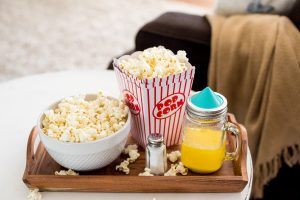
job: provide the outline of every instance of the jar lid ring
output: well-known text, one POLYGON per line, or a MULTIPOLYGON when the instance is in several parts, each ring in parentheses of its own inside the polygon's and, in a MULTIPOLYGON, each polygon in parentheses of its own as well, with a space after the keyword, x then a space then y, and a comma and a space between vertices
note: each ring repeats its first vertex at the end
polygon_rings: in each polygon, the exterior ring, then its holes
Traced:
MULTIPOLYGON (((187 101, 187 112, 191 112, 194 115, 198 117, 215 117, 224 114, 227 110, 227 100, 224 96, 219 93, 215 92, 215 94, 221 98, 222 98, 223 102, 222 105, 216 108, 202 108, 197 106, 192 103, 191 99, 193 95, 189 97, 187 101)), ((198 92, 194 94, 195 95, 200 92, 198 92)))

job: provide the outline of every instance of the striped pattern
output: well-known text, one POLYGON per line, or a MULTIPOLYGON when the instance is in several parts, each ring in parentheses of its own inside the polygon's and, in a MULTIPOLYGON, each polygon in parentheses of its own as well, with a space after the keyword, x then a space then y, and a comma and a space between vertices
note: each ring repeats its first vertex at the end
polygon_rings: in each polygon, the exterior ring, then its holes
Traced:
POLYGON ((138 102, 140 112, 132 111, 132 128, 131 133, 134 138, 142 147, 146 147, 146 140, 149 134, 154 133, 160 133, 164 136, 165 144, 169 146, 180 143, 182 132, 182 123, 184 118, 185 112, 186 101, 190 93, 195 73, 195 66, 188 70, 179 74, 169 76, 165 78, 157 78, 140 80, 124 73, 114 63, 114 69, 119 85, 120 90, 122 94, 126 91, 126 93, 130 92, 138 102), (158 118, 153 115, 156 105, 166 98, 174 96, 177 93, 184 95, 184 104, 172 114, 165 118, 158 118))

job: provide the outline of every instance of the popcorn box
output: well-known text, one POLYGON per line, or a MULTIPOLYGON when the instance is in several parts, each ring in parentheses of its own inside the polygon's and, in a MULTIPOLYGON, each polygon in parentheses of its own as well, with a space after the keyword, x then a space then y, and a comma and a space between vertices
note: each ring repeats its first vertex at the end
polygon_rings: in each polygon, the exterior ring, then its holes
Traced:
POLYGON ((182 132, 182 123, 184 118, 185 112, 186 101, 190 93, 195 73, 195 67, 189 65, 189 69, 179 74, 171 75, 165 78, 139 79, 131 75, 128 75, 119 68, 115 59, 113 66, 123 98, 132 113, 132 126, 131 133, 134 138, 139 144, 140 146, 145 147, 147 142, 148 135, 154 133, 159 133, 163 135, 166 146, 171 146, 180 143, 182 132))

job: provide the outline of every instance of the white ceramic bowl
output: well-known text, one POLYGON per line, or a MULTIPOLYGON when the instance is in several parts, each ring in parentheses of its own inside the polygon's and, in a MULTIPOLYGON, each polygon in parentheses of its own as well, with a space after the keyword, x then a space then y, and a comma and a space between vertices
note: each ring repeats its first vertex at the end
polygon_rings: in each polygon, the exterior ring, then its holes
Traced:
MULTIPOLYGON (((115 133, 107 137, 91 142, 81 143, 63 142, 45 135, 42 130, 42 124, 41 122, 44 117, 43 112, 40 116, 38 120, 38 128, 39 136, 47 151, 53 159, 63 167, 79 171, 85 171, 97 169, 105 166, 109 164, 119 157, 125 145, 128 135, 130 131, 131 124, 131 119, 130 112, 128 112, 128 117, 127 121, 123 127, 115 133)), ((85 100, 92 100, 96 98, 96 95, 87 95, 85 100)), ((58 101, 50 106, 47 110, 58 107, 57 106, 60 101, 58 101)))

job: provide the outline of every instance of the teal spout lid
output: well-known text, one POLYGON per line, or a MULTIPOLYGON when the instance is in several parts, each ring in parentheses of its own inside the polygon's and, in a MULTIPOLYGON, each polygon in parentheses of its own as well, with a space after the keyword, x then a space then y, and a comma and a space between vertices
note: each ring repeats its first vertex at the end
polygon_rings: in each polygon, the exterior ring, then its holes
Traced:
POLYGON ((208 87, 207 87, 201 91, 196 93, 188 98, 187 103, 187 108, 186 113, 190 116, 199 118, 204 119, 213 119, 213 118, 226 115, 227 111, 227 102, 226 98, 222 95, 218 93, 213 91, 208 87))
POLYGON ((191 101, 196 107, 201 108, 208 109, 212 109, 220 107, 224 102, 224 101, 221 96, 214 92, 210 87, 207 87, 201 91, 197 93, 191 97, 191 101))

